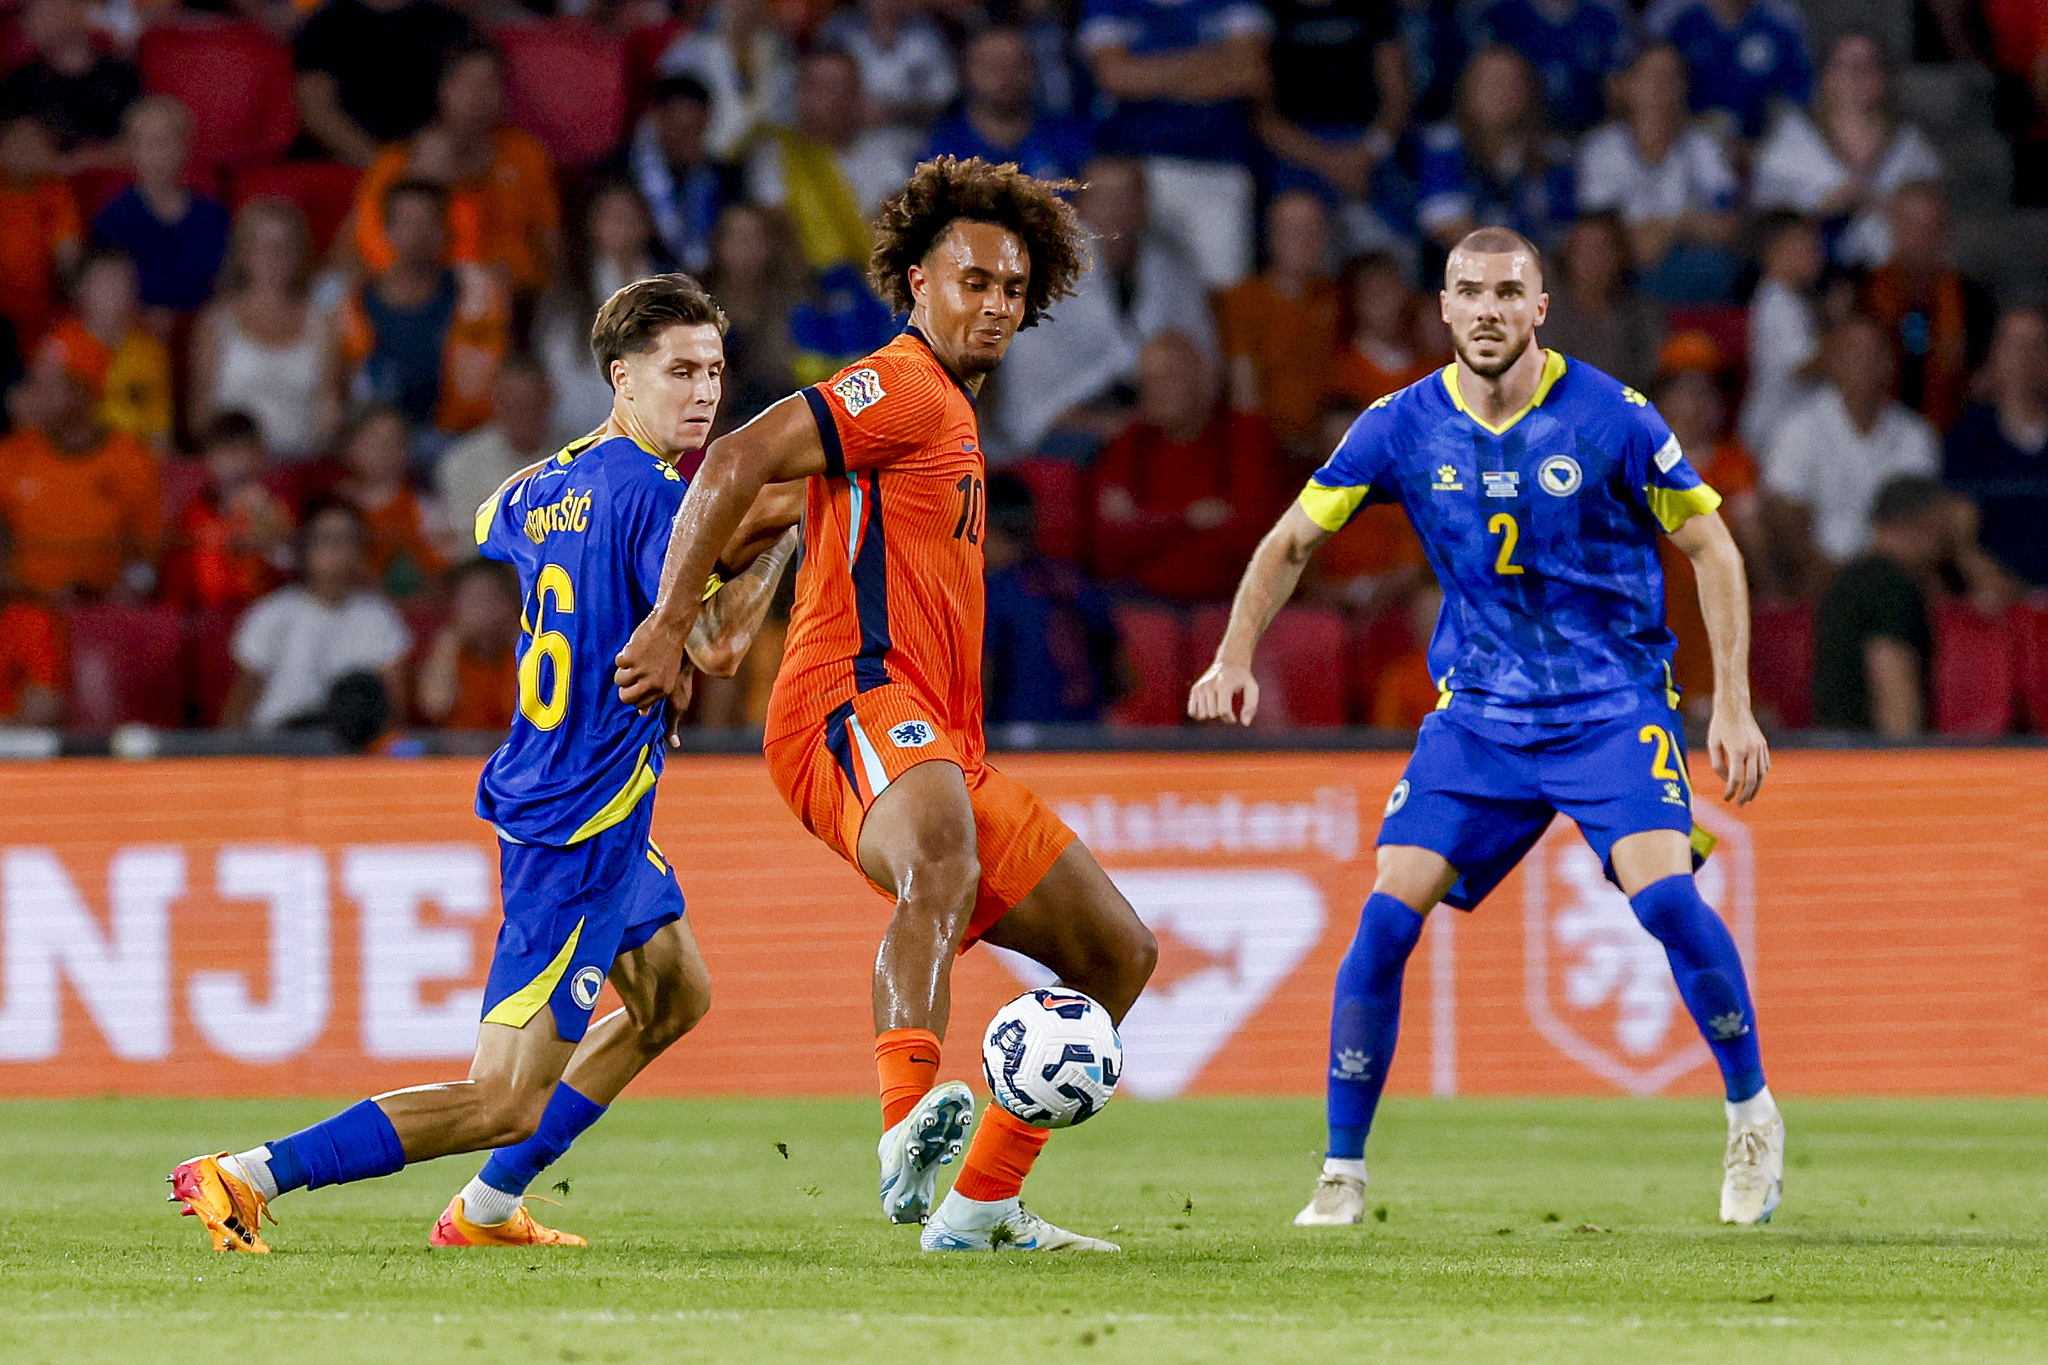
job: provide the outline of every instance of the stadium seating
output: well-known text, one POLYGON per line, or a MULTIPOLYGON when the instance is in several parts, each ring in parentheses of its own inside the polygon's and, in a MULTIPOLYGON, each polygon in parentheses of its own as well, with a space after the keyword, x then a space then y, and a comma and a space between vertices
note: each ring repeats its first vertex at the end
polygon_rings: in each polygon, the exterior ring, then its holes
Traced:
MULTIPOLYGON (((1345 621, 1338 611, 1322 607, 1290 606, 1281 610, 1261 640, 1253 669, 1262 694, 1254 726, 1259 730, 1342 726, 1347 720, 1345 621)), ((1198 674, 1213 658, 1227 627, 1229 607, 1214 603, 1196 610, 1190 637, 1191 670, 1198 674)))
POLYGON ((361 172, 355 167, 336 162, 308 161, 253 168, 237 173, 232 182, 233 205, 237 210, 256 198, 275 197, 291 200, 305 214, 316 251, 325 252, 352 209, 361 172))
POLYGON ((69 624, 71 667, 69 722, 76 729, 104 732, 122 724, 138 722, 167 728, 184 724, 185 690, 180 662, 185 624, 175 608, 102 605, 74 611, 69 624))
POLYGON ((505 58, 508 103, 511 121, 542 140, 561 168, 583 168, 611 154, 624 136, 628 101, 626 45, 618 36, 585 21, 559 20, 505 26, 492 33, 505 58))
POLYGON ((1174 726, 1180 724, 1185 714, 1186 690, 1191 682, 1185 622, 1177 608, 1122 603, 1115 608, 1115 617, 1125 658, 1129 666, 1131 691, 1114 706, 1108 718, 1112 725, 1128 727, 1174 726))
POLYGON ((2028 728, 2034 734, 2048 734, 2048 599, 2037 599, 2014 609, 2011 619, 2016 638, 2016 659, 2020 696, 2028 728))
POLYGON ((1769 604, 1759 602, 1753 605, 1750 671, 1755 707, 1765 725, 1781 728, 1803 728, 1811 722, 1814 663, 1813 615, 1811 606, 1804 602, 1769 604))
POLYGON ((1038 550, 1049 557, 1075 562, 1082 560, 1082 535, 1087 522, 1080 505, 1083 481, 1079 467, 1068 461, 1038 458, 1006 466, 1003 471, 1021 479, 1031 490, 1036 521, 1038 550))
POLYGON ((1989 618, 1964 601, 1943 601, 1932 612, 1935 641, 1933 668, 1932 727, 1939 734, 1976 737, 1997 737, 2014 729, 2016 640, 2006 618, 1989 618))
POLYGON ((232 658, 233 635, 241 613, 233 608, 197 611, 187 618, 182 650, 182 669, 186 690, 197 713, 195 723, 206 728, 217 727, 239 669, 232 658))
POLYGON ((193 458, 173 458, 162 461, 159 466, 164 522, 166 526, 174 526, 181 515, 208 485, 211 475, 204 460, 193 458))
POLYGON ((202 18, 184 19, 151 27, 140 39, 136 57, 147 90, 174 97, 194 115, 193 162, 209 174, 267 163, 279 156, 297 135, 294 77, 290 50, 255 23, 202 18))
POLYGON ((1370 723, 1373 704, 1380 678, 1388 666, 1426 642, 1415 640, 1405 609, 1397 605, 1372 616, 1352 618, 1347 634, 1345 665, 1355 703, 1354 718, 1360 723, 1370 723))
POLYGON ((629 87, 628 119, 636 119, 644 109, 650 88, 659 77, 659 64, 664 53, 690 26, 690 21, 681 17, 671 17, 635 27, 624 38, 629 87))
POLYGON ((1687 305, 1670 308, 1667 313, 1667 336, 1686 331, 1698 331, 1711 339, 1720 353, 1725 366, 1739 372, 1747 371, 1748 326, 1747 308, 1733 305, 1687 305))

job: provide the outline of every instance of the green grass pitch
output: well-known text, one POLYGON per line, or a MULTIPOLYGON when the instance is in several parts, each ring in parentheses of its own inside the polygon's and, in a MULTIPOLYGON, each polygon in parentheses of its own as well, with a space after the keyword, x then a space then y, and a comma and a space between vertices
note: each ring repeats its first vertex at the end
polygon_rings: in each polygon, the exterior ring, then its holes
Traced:
POLYGON ((181 1362, 746 1362, 995 1360, 1324 1362, 1353 1360, 1523 1362, 2048 1361, 2048 1103, 2033 1101, 1788 1101, 1792 1141, 1786 1206, 1766 1229, 1717 1226, 1720 1106, 1702 1101, 1390 1101, 1372 1143, 1374 1218, 1359 1229, 1292 1229, 1317 1165, 1320 1105, 1302 1100, 1123 1102, 1049 1146, 1027 1196, 1053 1220, 1124 1242, 1123 1257, 920 1256, 912 1230, 882 1224, 875 1206, 871 1102, 624 1102, 537 1187, 567 1181, 566 1206, 542 1214, 595 1242, 587 1251, 429 1251, 426 1231, 476 1159, 454 1158, 375 1183, 285 1198, 270 1258, 205 1253, 196 1220, 174 1218, 161 1177, 182 1156, 277 1135, 329 1111, 319 1103, 106 1100, 0 1104, 0 1360, 12 1365, 181 1362))

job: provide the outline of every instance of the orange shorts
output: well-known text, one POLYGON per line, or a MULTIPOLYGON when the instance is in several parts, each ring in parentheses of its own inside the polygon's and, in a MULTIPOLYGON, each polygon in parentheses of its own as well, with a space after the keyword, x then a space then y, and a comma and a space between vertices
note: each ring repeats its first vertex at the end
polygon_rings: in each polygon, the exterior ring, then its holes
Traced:
MULTIPOLYGON (((830 713, 821 731, 797 731, 767 744, 766 757, 774 785, 806 828, 858 869, 858 838, 868 809, 884 789, 912 767, 928 761, 947 761, 962 769, 974 814, 982 881, 962 949, 976 940, 1034 889, 1076 836, 1036 794, 983 762, 968 762, 956 740, 930 719, 937 711, 906 686, 892 684, 860 693, 830 713)), ((875 886, 878 893, 893 899, 894 891, 875 886)))

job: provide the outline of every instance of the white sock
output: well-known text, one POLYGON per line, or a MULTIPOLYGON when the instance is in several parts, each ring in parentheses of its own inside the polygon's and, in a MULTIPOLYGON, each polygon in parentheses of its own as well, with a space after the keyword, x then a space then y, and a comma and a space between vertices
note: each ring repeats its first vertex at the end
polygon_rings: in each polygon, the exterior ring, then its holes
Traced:
POLYGON ((1730 1127, 1743 1126, 1765 1126, 1776 1117, 1778 1110, 1770 1091, 1767 1086, 1748 1099, 1738 1102, 1725 1102, 1724 1105, 1730 1127))
POLYGON ((522 1206, 523 1195, 504 1192, 486 1184, 479 1176, 472 1178, 459 1194, 463 1204, 463 1215, 469 1222, 481 1226, 493 1226, 501 1224, 512 1218, 522 1206))
POLYGON ((228 1157, 227 1161, 233 1164, 242 1178, 257 1189, 267 1201, 279 1198, 277 1182, 269 1169, 270 1149, 265 1145, 228 1157))
POLYGON ((1354 1159, 1326 1158, 1323 1164, 1323 1174, 1328 1175, 1338 1175, 1351 1177, 1363 1183, 1367 1180, 1366 1164, 1363 1158, 1354 1159))
POLYGON ((963 1230, 978 1230, 991 1228, 1018 1209, 1021 1200, 1017 1196, 995 1201, 979 1201, 962 1196, 955 1191, 949 1191, 938 1212, 936 1220, 948 1227, 963 1230))

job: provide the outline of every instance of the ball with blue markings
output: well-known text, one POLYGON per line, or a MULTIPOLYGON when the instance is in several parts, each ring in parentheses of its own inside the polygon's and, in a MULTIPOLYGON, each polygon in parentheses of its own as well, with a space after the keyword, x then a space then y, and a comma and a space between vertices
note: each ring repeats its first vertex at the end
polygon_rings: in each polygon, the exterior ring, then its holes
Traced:
POLYGON ((983 1044, 984 1075, 997 1105, 1025 1123, 1049 1129, 1073 1126, 1090 1118, 1112 1098, 1123 1069, 1123 1046, 1107 1010, 1088 995, 1062 987, 1029 990, 999 1009, 988 1027, 983 1044))

